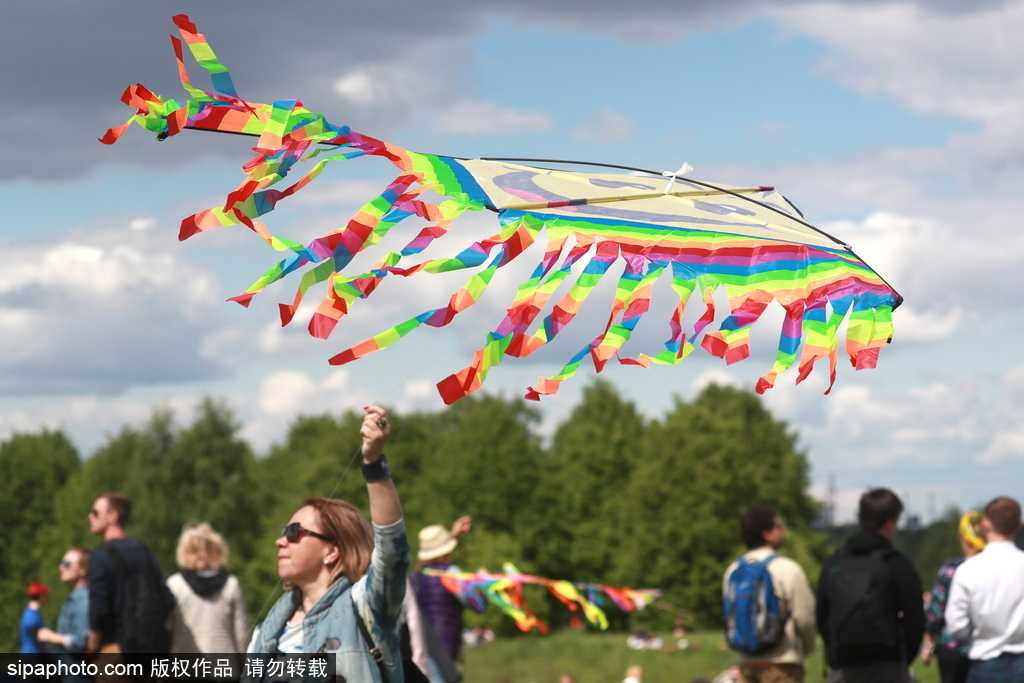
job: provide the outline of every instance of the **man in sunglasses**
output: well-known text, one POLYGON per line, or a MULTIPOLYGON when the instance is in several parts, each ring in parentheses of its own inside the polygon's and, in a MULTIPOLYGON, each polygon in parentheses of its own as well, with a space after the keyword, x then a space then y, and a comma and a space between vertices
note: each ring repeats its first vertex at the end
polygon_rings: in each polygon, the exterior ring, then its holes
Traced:
POLYGON ((114 654, 125 652, 169 652, 170 634, 163 624, 176 602, 167 587, 157 561, 151 550, 139 540, 127 536, 124 529, 130 518, 132 506, 130 500, 121 493, 109 492, 98 497, 88 515, 91 532, 102 537, 104 542, 93 551, 89 565, 89 631, 87 651, 114 654), (165 609, 163 619, 152 617, 151 622, 124 624, 126 615, 151 613, 149 609, 140 609, 138 605, 125 605, 126 593, 135 601, 161 604, 165 609))

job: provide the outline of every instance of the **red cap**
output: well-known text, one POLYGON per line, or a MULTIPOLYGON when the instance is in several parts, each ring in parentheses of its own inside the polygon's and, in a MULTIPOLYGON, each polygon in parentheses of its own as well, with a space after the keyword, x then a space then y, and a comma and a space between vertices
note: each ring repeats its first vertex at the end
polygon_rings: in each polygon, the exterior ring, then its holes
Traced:
POLYGON ((30 598, 36 598, 46 596, 49 594, 49 589, 45 584, 38 582, 33 582, 29 584, 27 591, 30 598))

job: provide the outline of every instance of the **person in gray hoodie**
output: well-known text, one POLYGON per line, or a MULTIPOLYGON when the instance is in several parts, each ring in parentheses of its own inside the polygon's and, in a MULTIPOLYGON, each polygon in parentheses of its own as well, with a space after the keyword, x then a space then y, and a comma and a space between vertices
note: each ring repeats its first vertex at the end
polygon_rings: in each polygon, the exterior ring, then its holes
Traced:
POLYGON ((179 539, 176 558, 180 571, 169 578, 166 584, 178 602, 168 621, 168 627, 171 632, 171 653, 243 653, 248 642, 249 626, 245 600, 239 581, 224 569, 228 556, 228 549, 222 537, 206 522, 185 527, 179 539))

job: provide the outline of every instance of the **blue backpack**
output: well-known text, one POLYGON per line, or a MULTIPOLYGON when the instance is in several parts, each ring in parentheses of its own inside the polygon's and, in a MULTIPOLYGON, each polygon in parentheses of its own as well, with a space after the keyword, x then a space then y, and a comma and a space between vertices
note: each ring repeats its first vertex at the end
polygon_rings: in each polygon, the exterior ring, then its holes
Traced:
POLYGON ((723 608, 725 620, 727 642, 731 648, 746 654, 759 654, 769 650, 779 644, 783 637, 786 620, 780 615, 778 602, 771 577, 767 568, 768 563, 777 556, 773 554, 761 562, 748 561, 742 557, 738 559, 736 568, 729 577, 723 599, 723 608))

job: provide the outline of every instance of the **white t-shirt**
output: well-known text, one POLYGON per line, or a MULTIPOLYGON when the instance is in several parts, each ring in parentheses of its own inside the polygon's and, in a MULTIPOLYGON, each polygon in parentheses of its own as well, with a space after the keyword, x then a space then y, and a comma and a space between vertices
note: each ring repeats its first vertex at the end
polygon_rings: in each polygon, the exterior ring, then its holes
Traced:
POLYGON ((1005 653, 1024 653, 1024 553, 1010 541, 989 543, 982 552, 961 564, 955 571, 945 612, 946 625, 953 638, 971 640, 969 658, 973 660, 989 660, 1005 653))

